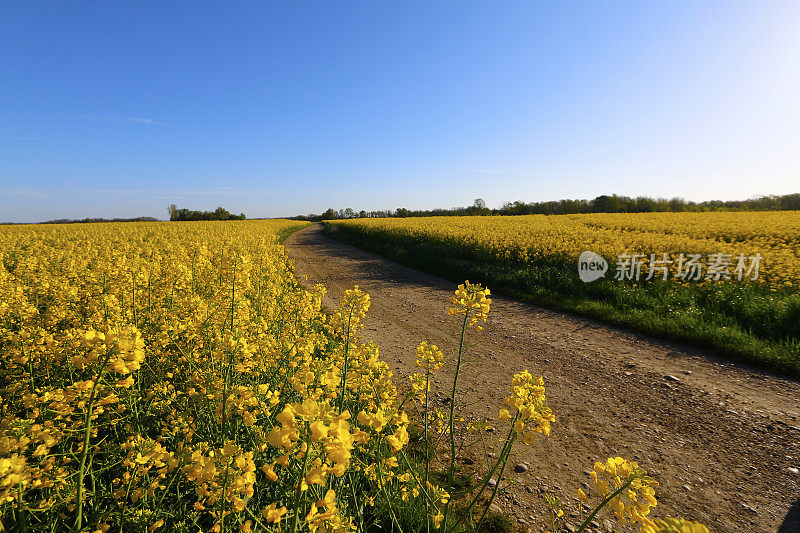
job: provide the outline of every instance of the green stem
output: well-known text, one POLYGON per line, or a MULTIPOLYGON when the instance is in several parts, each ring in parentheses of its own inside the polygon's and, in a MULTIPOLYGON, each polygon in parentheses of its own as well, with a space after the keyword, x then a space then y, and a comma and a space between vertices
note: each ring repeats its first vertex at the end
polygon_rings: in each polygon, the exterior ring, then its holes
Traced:
MULTIPOLYGON (((489 481, 498 467, 510 453, 511 448, 515 439, 513 427, 519 415, 518 411, 511 422, 511 427, 498 458, 494 465, 490 468, 476 487, 481 486, 478 492, 473 498, 463 516, 454 526, 453 531, 469 516, 471 516, 472 510, 480 497, 488 485, 489 481)), ((499 479, 498 482, 495 487, 499 487, 499 479)), ((486 508, 488 510, 491 500, 486 508)), ((497 489, 495 488, 495 494, 497 489)))
POLYGON ((292 526, 292 532, 296 533, 298 522, 298 516, 301 498, 302 488, 307 467, 309 455, 311 451, 311 446, 306 438, 306 451, 304 457, 303 464, 300 477, 299 477, 295 493, 295 501, 292 526))
POLYGON ((268 529, 250 510, 247 506, 245 506, 245 510, 248 514, 263 530, 267 531, 268 529))
POLYGON ((148 270, 148 321, 152 321, 152 274, 148 270))
POLYGON ((91 419, 94 401, 97 388, 102 378, 107 363, 111 357, 111 353, 109 352, 102 364, 96 381, 94 382, 88 403, 85 418, 85 427, 81 455, 78 474, 78 479, 76 499, 77 499, 77 513, 74 528, 75 531, 80 532, 82 528, 83 512, 83 488, 85 473, 86 461, 88 454, 91 431, 91 419))
MULTIPOLYGON (((223 373, 224 377, 223 386, 222 412, 221 431, 221 443, 224 445, 227 421, 227 415, 226 411, 227 407, 227 398, 228 382, 231 371, 231 367, 233 358, 233 350, 231 350, 228 355, 226 368, 225 368, 223 373)), ((233 277, 231 311, 231 336, 233 336, 234 319, 235 287, 235 271, 236 265, 234 260, 233 277)))
POLYGON ((479 531, 494 500, 499 489, 503 473, 508 461, 508 455, 510 454, 513 443, 516 438, 516 434, 515 436, 510 436, 506 446, 501 454, 500 461, 496 464, 500 464, 500 470, 491 496, 477 524, 476 529, 479 531))
POLYGON ((226 504, 226 494, 227 485, 229 474, 229 470, 231 459, 227 458, 225 473, 224 475, 222 489, 222 497, 220 498, 221 506, 221 510, 220 514, 221 518, 221 529, 222 533, 225 533, 226 504))
POLYGON ((342 413, 345 397, 346 385, 346 381, 348 370, 349 341, 351 328, 353 311, 355 304, 350 306, 350 312, 348 318, 348 323, 345 341, 345 347, 343 369, 341 387, 341 395, 339 403, 339 412, 342 413))
POLYGON ((21 526, 20 531, 26 532, 29 531, 25 517, 24 502, 23 502, 21 489, 22 483, 17 483, 17 492, 18 502, 19 516, 17 517, 17 521, 18 525, 21 521, 21 526))
POLYGON ((137 319, 136 304, 136 274, 134 271, 133 276, 133 281, 132 279, 133 289, 132 305, 134 326, 138 327, 137 319))
MULTIPOLYGON (((447 479, 448 487, 448 491, 452 491, 454 471, 455 467, 455 449, 454 426, 454 414, 455 398, 457 386, 457 380, 459 376, 461 364, 465 334, 470 312, 466 308, 461 330, 456 367, 453 382, 450 399, 449 429, 451 456, 447 479)), ((446 528, 448 514, 451 500, 445 504, 443 522, 446 528)))
POLYGON ((225 444, 225 440, 227 421, 227 396, 229 373, 233 358, 233 353, 232 349, 229 353, 226 367, 223 374, 224 377, 223 382, 223 396, 222 403, 221 432, 220 441, 223 446, 225 444))
POLYGON ((404 451, 400 450, 400 455, 404 462, 407 468, 408 473, 410 474, 414 481, 420 488, 420 492, 428 501, 433 501, 427 489, 427 486, 423 486, 420 479, 417 475, 411 462, 408 458, 404 451))
POLYGON ((597 513, 610 501, 619 494, 625 489, 632 483, 633 479, 630 479, 623 484, 618 490, 611 494, 602 501, 593 511, 585 521, 584 521, 576 532, 577 533, 582 533, 589 525, 597 513))
POLYGON ((164 489, 158 502, 157 507, 160 508, 164 498, 167 494, 172 484, 178 477, 181 472, 181 468, 183 464, 182 460, 176 468, 174 473, 169 483, 164 489))
POLYGON ((120 524, 119 533, 123 533, 123 529, 125 524, 125 512, 130 491, 132 484, 135 479, 139 466, 135 465, 133 473, 128 483, 125 496, 122 507, 120 513, 120 524))
POLYGON ((233 271, 232 284, 232 289, 231 312, 231 332, 233 332, 234 328, 235 303, 235 288, 236 266, 236 260, 234 259, 233 271))
MULTIPOLYGON (((378 477, 380 488, 383 492, 388 504, 388 508, 392 519, 393 525, 398 529, 399 533, 403 533, 403 531, 398 520, 396 516, 387 490, 383 481, 382 470, 380 466, 380 461, 377 464, 378 473, 378 477)), ((427 517, 426 520, 427 523, 427 517)))
MULTIPOLYGON (((428 438, 428 426, 429 404, 430 363, 429 361, 426 371, 426 384, 424 415, 424 438, 425 466, 425 478, 424 478, 426 492, 428 487, 430 464, 430 449, 428 438)), ((426 512, 426 531, 430 532, 430 520, 429 503, 428 498, 425 498, 426 512)))
MULTIPOLYGON (((31 388, 31 392, 35 394, 35 385, 33 375, 33 371, 32 356, 28 356, 28 361, 29 379, 31 388)), ((21 341, 20 343, 23 360, 25 357, 24 342, 21 341)))
POLYGON ((106 324, 108 324, 109 318, 108 308, 105 297, 106 293, 106 274, 104 271, 103 277, 103 281, 102 300, 104 309, 104 313, 106 324))

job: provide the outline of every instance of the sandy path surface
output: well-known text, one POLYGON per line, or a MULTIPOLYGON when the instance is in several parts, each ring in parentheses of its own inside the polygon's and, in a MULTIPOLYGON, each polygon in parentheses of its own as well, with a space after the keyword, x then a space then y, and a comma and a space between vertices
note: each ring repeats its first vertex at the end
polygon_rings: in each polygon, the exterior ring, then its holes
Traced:
MULTIPOLYGON (((521 473, 507 472, 508 491, 498 502, 520 531, 541 531, 546 513, 542 492, 552 492, 570 503, 594 461, 617 455, 637 461, 661 483, 656 493, 659 503, 651 516, 681 516, 701 521, 719 532, 800 532, 800 476, 794 468, 800 468, 800 383, 726 361, 699 350, 657 340, 584 319, 493 295, 491 314, 484 331, 469 337, 471 359, 460 383, 475 389, 468 393, 473 415, 495 419, 514 373, 524 369, 544 377, 549 403, 557 417, 551 435, 527 447, 520 443, 510 466, 526 462, 530 469, 521 473)), ((357 284, 370 294, 372 302, 362 336, 380 345, 382 358, 393 367, 400 381, 413 371, 414 349, 423 340, 438 344, 447 356, 456 349, 456 323, 445 313, 455 284, 324 237, 318 224, 292 234, 285 242, 299 278, 327 286, 326 305, 334 308, 343 291, 357 284)), ((610 524, 604 514, 595 531, 607 531, 610 524)), ((482 450, 474 450, 472 458, 482 460, 482 450)))

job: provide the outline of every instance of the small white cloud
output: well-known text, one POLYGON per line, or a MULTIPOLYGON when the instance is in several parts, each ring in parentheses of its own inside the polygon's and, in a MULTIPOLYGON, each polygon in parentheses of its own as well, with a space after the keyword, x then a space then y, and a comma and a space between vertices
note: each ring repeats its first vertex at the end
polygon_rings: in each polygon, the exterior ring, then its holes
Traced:
POLYGON ((22 196, 32 198, 46 198, 50 195, 46 194, 54 189, 51 188, 0 188, 0 196, 4 195, 13 196, 22 196))
POLYGON ((507 169, 503 170, 499 169, 477 169, 471 171, 472 173, 481 174, 499 175, 500 174, 518 174, 528 172, 521 169, 507 169))
POLYGON ((154 125, 162 124, 149 118, 139 117, 124 117, 102 116, 90 115, 74 114, 64 115, 67 118, 92 121, 107 122, 121 122, 154 125))

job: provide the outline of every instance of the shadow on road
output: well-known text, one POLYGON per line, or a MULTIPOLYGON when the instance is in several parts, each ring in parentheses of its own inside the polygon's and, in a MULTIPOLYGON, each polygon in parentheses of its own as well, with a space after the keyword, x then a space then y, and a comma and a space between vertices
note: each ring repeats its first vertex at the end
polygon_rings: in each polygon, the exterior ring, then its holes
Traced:
POLYGON ((777 533, 800 533, 800 499, 797 499, 789 510, 778 530, 777 533))

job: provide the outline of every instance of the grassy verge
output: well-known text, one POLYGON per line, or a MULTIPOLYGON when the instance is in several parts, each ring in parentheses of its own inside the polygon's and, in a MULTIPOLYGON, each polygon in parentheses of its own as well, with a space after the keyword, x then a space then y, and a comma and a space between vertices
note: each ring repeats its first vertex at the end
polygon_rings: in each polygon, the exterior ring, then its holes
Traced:
POLYGON ((482 258, 470 257, 470 252, 434 242, 416 243, 383 235, 361 233, 351 227, 325 225, 325 234, 409 266, 457 282, 466 278, 491 287, 495 292, 555 309, 567 311, 647 334, 708 349, 721 356, 794 376, 800 376, 800 295, 784 292, 771 292, 758 287, 730 284, 681 285, 656 281, 640 285, 612 280, 601 280, 586 284, 578 279, 576 268, 558 263, 534 265, 489 262, 482 258))
POLYGON ((277 232, 277 243, 281 244, 285 241, 288 236, 297 231, 306 227, 311 223, 308 222, 299 222, 298 224, 283 229, 277 232))

